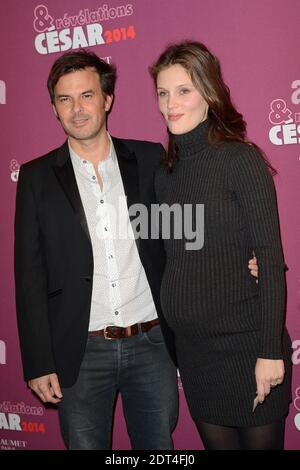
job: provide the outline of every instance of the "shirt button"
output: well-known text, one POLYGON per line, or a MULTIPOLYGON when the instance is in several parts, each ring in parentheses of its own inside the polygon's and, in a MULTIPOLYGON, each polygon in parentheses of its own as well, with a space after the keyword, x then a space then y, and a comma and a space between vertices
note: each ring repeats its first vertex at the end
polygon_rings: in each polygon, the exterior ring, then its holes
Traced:
POLYGON ((118 311, 115 311, 115 312, 116 317, 119 313, 118 311))
POLYGON ((92 176, 92 179, 95 180, 96 180, 96 176, 92 176))
POLYGON ((100 199, 100 203, 103 204, 104 202, 103 198, 101 201, 100 199))
POLYGON ((116 283, 112 283, 112 287, 115 287, 116 285, 116 283))
POLYGON ((113 255, 110 254, 108 257, 109 259, 113 259, 113 255))
POLYGON ((83 160, 83 163, 86 164, 88 162, 85 160, 83 160))

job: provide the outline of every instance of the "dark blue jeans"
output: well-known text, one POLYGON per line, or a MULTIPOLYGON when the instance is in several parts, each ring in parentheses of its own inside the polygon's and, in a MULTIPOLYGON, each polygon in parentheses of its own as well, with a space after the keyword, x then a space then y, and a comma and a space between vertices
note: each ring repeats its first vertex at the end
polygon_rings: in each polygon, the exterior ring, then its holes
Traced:
POLYGON ((86 350, 77 381, 73 386, 62 390, 63 398, 59 406, 59 411, 61 430, 66 446, 70 449, 110 449, 114 408, 117 392, 121 394, 124 413, 128 432, 133 449, 173 449, 173 444, 171 435, 176 425, 178 414, 178 394, 176 369, 168 355, 163 339, 159 324, 146 333, 141 333, 132 337, 116 340, 108 340, 102 337, 90 336, 88 338, 86 350))

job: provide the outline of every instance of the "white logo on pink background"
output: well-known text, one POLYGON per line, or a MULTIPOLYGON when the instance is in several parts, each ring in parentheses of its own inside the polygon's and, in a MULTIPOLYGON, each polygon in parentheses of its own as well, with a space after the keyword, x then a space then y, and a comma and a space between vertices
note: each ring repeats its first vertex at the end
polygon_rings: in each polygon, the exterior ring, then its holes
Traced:
MULTIPOLYGON (((300 143, 300 112, 295 112, 289 107, 284 99, 279 98, 273 100, 270 105, 269 120, 272 126, 269 132, 269 140, 275 145, 284 145, 300 143)), ((294 105, 300 105, 300 80, 296 80, 292 82, 291 87, 293 91, 291 97, 291 103, 294 105)))
POLYGON ((300 364, 300 339, 299 341, 298 339, 293 341, 292 345, 293 351, 294 349, 292 356, 292 361, 294 365, 296 365, 300 364))
POLYGON ((6 85, 4 81, 2 80, 0 80, 0 104, 6 104, 6 85))
POLYGON ((118 42, 121 40, 134 39, 135 35, 134 26, 116 28, 111 31, 103 31, 103 27, 100 22, 117 19, 123 17, 129 16, 133 14, 133 4, 121 5, 112 8, 105 4, 95 10, 85 8, 74 14, 64 13, 63 18, 55 18, 50 14, 47 5, 41 4, 34 9, 34 15, 33 24, 34 30, 38 33, 35 38, 35 48, 38 53, 43 55, 72 49, 76 49, 105 44, 112 42, 118 42))
POLYGON ((18 180, 18 178, 20 166, 16 159, 12 159, 10 163, 10 169, 11 179, 13 182, 17 182, 18 180))
POLYGON ((0 441, 0 450, 11 450, 22 449, 27 448, 27 441, 23 440, 15 439, 1 438, 0 441))
MULTIPOLYGON (((296 409, 296 410, 300 412, 300 387, 298 387, 297 389, 296 387, 295 393, 294 406, 296 409)), ((300 432, 300 413, 297 413, 295 416, 294 421, 296 427, 300 432)))
MULTIPOLYGON (((300 431, 300 387, 295 388, 295 398, 293 403, 295 408, 298 412, 295 416, 294 419, 294 423, 297 429, 300 431)), ((294 340, 292 344, 293 352, 292 357, 292 361, 294 365, 299 365, 300 363, 300 340, 294 340)))
POLYGON ((0 340, 0 364, 6 364, 6 343, 2 340, 0 340))

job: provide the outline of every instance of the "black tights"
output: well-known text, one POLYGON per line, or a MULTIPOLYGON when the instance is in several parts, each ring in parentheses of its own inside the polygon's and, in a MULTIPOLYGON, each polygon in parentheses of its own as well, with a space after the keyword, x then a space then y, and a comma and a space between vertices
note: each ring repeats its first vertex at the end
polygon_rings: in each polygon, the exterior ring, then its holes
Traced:
POLYGON ((212 424, 201 422, 195 422, 204 446, 206 450, 282 450, 284 446, 284 439, 285 419, 282 419, 273 423, 261 426, 241 427, 231 427, 212 424))

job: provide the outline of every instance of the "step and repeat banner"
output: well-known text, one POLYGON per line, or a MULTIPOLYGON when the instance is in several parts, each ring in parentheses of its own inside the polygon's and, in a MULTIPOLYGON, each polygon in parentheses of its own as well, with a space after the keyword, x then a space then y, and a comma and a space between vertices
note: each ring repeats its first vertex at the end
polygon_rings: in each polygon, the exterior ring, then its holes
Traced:
MULTIPOLYGON (((293 397, 287 422, 286 449, 300 449, 300 259, 299 246, 300 224, 299 217, 300 181, 300 68, 298 47, 300 42, 300 0, 108 0, 3 0, 0 4, 0 113, 1 147, 0 177, 1 211, 0 376, 0 449, 64 449, 59 430, 56 408, 45 407, 31 392, 23 381, 15 313, 13 266, 13 225, 16 185, 20 165, 61 145, 65 137, 53 113, 46 86, 48 72, 54 60, 64 52, 84 47, 93 51, 106 61, 117 65, 118 77, 114 106, 108 125, 110 133, 116 136, 166 142, 166 131, 164 123, 157 109, 154 87, 148 71, 149 66, 169 43, 186 39, 202 41, 220 58, 225 79, 230 88, 233 100, 248 122, 248 136, 264 150, 278 173, 275 179, 277 190, 288 285, 287 323, 293 342, 293 397)), ((202 445, 188 411, 179 378, 180 416, 174 439, 176 449, 201 449, 202 445)), ((130 449, 121 407, 118 402, 113 439, 113 449, 130 449)))

